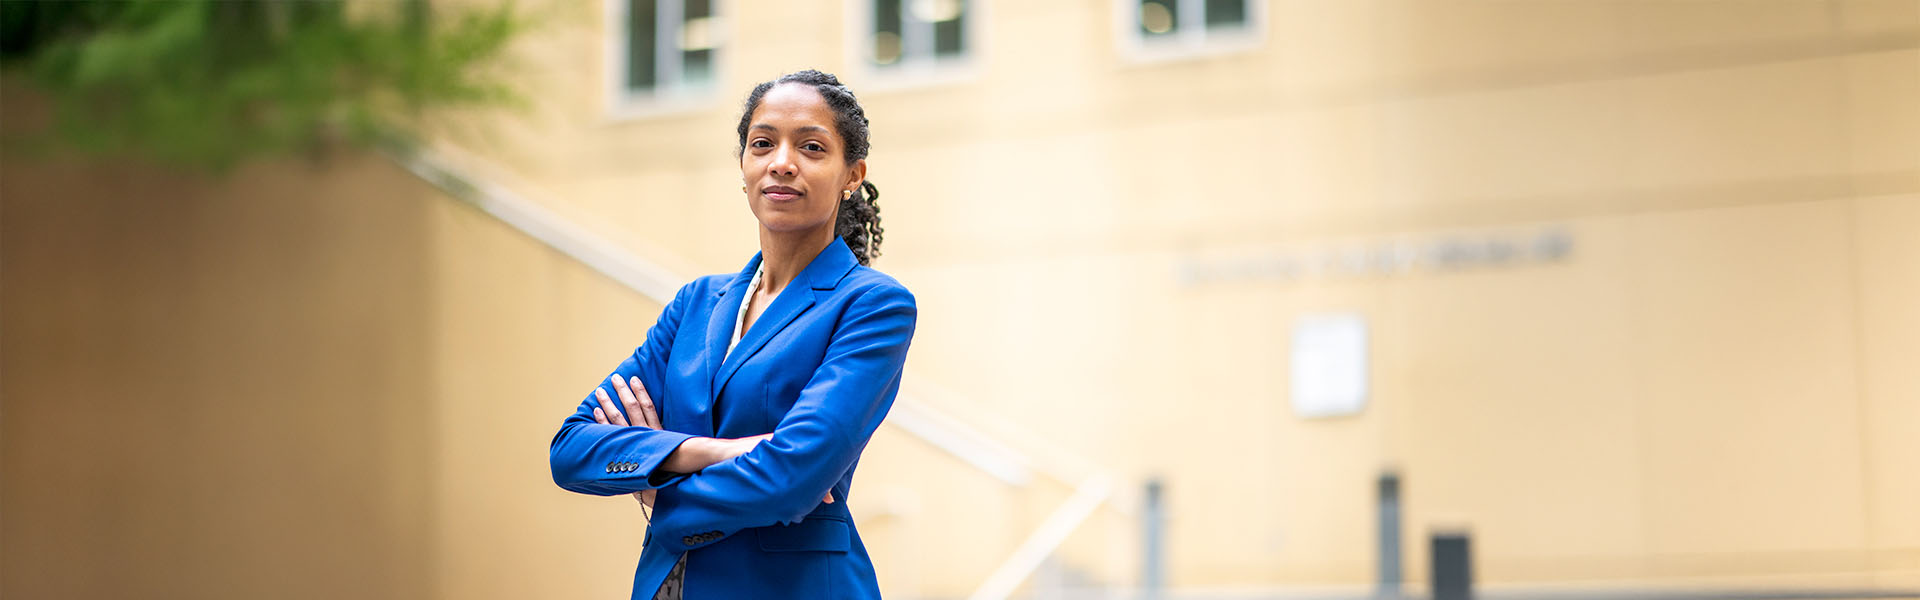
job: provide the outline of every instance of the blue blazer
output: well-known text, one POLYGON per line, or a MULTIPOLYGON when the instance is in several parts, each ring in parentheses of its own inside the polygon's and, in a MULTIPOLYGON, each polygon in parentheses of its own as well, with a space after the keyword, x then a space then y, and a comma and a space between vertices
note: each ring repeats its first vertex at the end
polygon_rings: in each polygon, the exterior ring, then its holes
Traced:
MULTIPOLYGON (((606 496, 657 488, 656 506, 634 577, 633 599, 650 599, 680 555, 686 555, 684 598, 879 598, 876 575, 847 508, 852 475, 860 453, 894 402, 918 312, 913 295, 894 279, 859 263, 837 236, 752 323, 730 356, 726 353, 748 282, 762 259, 758 254, 737 274, 706 276, 681 287, 639 347, 609 375, 639 376, 656 405, 664 430, 597 424, 591 415, 598 402, 592 392, 562 424, 549 449, 554 482, 573 492, 606 496), (656 470, 679 444, 693 436, 734 438, 773 433, 750 452, 688 475, 656 470), (830 490, 836 503, 821 501, 830 490)), ((618 397, 605 377, 600 385, 612 399, 618 397)))

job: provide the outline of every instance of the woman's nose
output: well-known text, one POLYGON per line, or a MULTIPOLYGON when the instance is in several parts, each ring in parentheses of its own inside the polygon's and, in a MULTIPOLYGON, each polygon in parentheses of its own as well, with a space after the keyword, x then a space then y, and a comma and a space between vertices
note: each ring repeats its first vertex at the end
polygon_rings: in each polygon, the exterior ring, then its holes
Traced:
POLYGON ((775 175, 791 177, 796 175, 797 171, 796 166, 792 160, 792 155, 789 149, 783 147, 776 150, 769 167, 770 171, 775 175))

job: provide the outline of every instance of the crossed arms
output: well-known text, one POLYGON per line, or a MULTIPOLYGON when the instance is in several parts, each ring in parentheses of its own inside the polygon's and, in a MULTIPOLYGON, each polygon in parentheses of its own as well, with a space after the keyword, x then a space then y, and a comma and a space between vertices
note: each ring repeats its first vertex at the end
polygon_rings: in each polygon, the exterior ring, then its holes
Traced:
POLYGON ((902 367, 917 315, 914 299, 904 288, 890 285, 862 289, 843 313, 821 362, 791 408, 769 435, 730 439, 701 437, 661 429, 646 389, 660 390, 668 352, 688 302, 685 288, 666 309, 641 346, 564 422, 549 448, 554 482, 569 491, 606 496, 653 491, 653 530, 672 539, 699 533, 709 544, 741 529, 798 521, 814 509, 851 466, 887 412, 897 392, 902 367))

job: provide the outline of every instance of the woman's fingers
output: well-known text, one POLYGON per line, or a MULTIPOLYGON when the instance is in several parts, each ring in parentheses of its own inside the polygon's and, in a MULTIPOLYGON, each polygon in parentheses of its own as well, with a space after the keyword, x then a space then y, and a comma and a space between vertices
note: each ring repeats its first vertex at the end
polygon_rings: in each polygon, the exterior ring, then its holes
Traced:
POLYGON ((835 502, 832 493, 830 489, 825 496, 824 501, 827 504, 832 504, 835 502))
POLYGON ((608 421, 603 410, 597 407, 593 409, 594 418, 598 424, 608 424, 608 421))
POLYGON ((642 419, 646 422, 648 427, 655 429, 664 429, 658 416, 656 407, 641 381, 638 377, 632 377, 630 381, 630 387, 639 402, 642 419))
POLYGON ((654 502, 657 491, 651 489, 635 492, 631 494, 636 500, 644 506, 650 508, 654 506, 654 502))
POLYGON ((596 387, 595 394, 610 424, 623 426, 627 426, 628 423, 620 411, 616 409, 604 389, 596 387))
POLYGON ((630 424, 638 426, 649 427, 640 409, 639 402, 625 380, 625 379, 617 375, 609 377, 619 396, 621 405, 629 417, 630 424))

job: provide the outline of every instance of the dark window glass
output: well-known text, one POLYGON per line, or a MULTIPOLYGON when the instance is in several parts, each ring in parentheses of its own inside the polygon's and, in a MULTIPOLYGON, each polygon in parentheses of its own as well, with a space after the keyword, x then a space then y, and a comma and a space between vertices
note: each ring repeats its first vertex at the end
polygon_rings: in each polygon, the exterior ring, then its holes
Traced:
POLYGON ((955 0, 959 8, 953 13, 952 18, 933 23, 934 41, 934 51, 937 56, 948 56, 960 54, 964 51, 964 29, 966 18, 966 2, 955 0))
POLYGON ((873 0, 874 28, 871 41, 872 58, 876 64, 889 65, 899 63, 904 50, 902 34, 903 28, 901 0, 873 0))
POLYGON ((868 47, 873 64, 884 67, 906 63, 944 60, 965 54, 967 50, 967 0, 871 0, 873 24, 868 47))
POLYGON ((1137 20, 1142 34, 1149 37, 1172 34, 1179 27, 1178 19, 1177 0, 1141 0, 1138 10, 1137 20))
POLYGON ((1246 25, 1248 20, 1246 0, 1205 0, 1205 25, 1210 29, 1218 27, 1241 27, 1246 25))
POLYGON ((711 81, 713 77, 714 41, 717 33, 711 29, 713 23, 712 0, 687 0, 681 25, 680 48, 682 55, 682 77, 684 81, 699 83, 711 81))
POLYGON ((627 63, 627 88, 639 90, 652 89, 657 83, 655 42, 657 29, 655 0, 629 0, 627 63))

